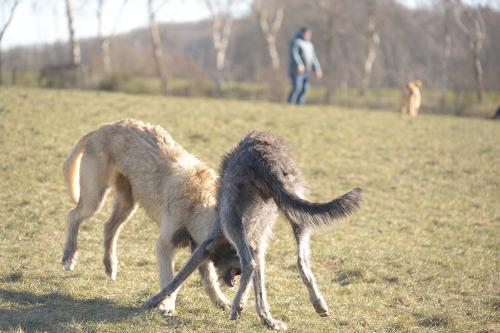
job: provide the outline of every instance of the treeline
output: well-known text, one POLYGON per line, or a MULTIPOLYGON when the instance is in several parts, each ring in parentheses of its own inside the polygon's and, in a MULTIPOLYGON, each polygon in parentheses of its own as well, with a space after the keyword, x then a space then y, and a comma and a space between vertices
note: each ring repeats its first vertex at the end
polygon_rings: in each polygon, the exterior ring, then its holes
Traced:
MULTIPOLYGON (((455 91, 480 89, 494 91, 500 90, 500 12, 489 7, 472 8, 453 0, 436 1, 433 7, 410 9, 393 0, 362 1, 288 0, 283 1, 255 1, 250 16, 232 20, 222 67, 219 59, 221 51, 217 49, 214 20, 219 17, 222 25, 231 14, 230 9, 212 8, 212 17, 202 22, 179 24, 158 24, 162 53, 160 61, 170 81, 175 79, 227 81, 268 82, 279 79, 286 83, 288 42, 300 26, 309 26, 313 31, 313 41, 326 76, 320 83, 328 94, 340 89, 353 88, 363 93, 365 89, 393 87, 398 88, 409 80, 422 79, 425 89, 455 91), (267 22, 269 33, 281 7, 283 9, 281 22, 275 32, 274 39, 278 60, 272 58, 271 45, 262 23, 267 22), (477 60, 474 53, 474 35, 482 38, 477 60), (482 31, 475 31, 479 17, 482 31), (477 73, 479 59, 482 72, 477 73)), ((150 27, 115 36, 109 41, 110 72, 115 75, 134 76, 158 76, 158 65, 155 60, 150 27)), ((69 60, 68 42, 15 48, 3 53, 4 68, 10 69, 39 71, 48 65, 68 64, 69 60)), ((89 75, 103 76, 102 38, 80 40, 81 62, 89 75)))

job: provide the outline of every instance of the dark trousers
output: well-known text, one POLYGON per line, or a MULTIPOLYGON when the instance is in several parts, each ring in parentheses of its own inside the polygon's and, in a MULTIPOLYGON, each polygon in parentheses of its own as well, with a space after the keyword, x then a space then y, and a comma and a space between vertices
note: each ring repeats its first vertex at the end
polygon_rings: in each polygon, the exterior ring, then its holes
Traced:
POLYGON ((288 99, 288 103, 302 105, 305 101, 305 97, 306 93, 309 88, 309 80, 307 74, 290 74, 290 77, 292 85, 292 89, 289 95, 288 99))

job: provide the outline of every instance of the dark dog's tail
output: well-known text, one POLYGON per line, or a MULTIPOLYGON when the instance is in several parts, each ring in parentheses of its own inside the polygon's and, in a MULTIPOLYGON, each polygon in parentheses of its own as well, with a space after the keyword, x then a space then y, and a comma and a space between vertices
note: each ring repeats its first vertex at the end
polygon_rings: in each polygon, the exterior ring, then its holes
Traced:
POLYGON ((326 226, 339 221, 343 218, 353 214, 360 207, 362 200, 362 189, 356 188, 341 196, 327 203, 315 203, 301 198, 295 194, 286 190, 279 176, 267 167, 260 164, 259 173, 269 185, 272 190, 275 202, 286 215, 291 223, 312 227, 319 226, 326 226))

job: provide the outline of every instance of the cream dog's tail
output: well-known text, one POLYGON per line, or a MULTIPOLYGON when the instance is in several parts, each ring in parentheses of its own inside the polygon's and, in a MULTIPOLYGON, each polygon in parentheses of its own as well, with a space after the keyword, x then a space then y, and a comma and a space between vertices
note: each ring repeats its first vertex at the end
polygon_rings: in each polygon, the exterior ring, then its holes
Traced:
POLYGON ((80 162, 85 148, 90 135, 94 132, 90 132, 85 135, 77 142, 75 146, 72 150, 68 155, 63 165, 63 172, 66 184, 68 188, 70 196, 75 203, 79 202, 80 189, 79 182, 79 178, 80 162))

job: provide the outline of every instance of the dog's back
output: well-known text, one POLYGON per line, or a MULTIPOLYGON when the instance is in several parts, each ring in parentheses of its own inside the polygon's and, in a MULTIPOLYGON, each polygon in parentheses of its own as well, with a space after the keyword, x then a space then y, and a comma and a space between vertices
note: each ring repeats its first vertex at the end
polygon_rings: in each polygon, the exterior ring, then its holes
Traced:
POLYGON ((221 168, 221 185, 219 189, 219 197, 224 203, 224 197, 243 198, 252 203, 259 198, 263 200, 273 199, 276 204, 286 215, 290 222, 312 226, 326 224, 350 214, 361 204, 361 189, 355 189, 341 197, 324 204, 314 203, 307 201, 304 196, 304 181, 288 149, 283 140, 267 132, 253 131, 244 138, 231 153, 224 158, 221 168))
POLYGON ((194 207, 196 204, 215 205, 215 195, 217 179, 216 173, 202 162, 185 150, 162 127, 143 123, 132 119, 126 119, 115 123, 102 126, 82 138, 68 157, 65 163, 65 173, 72 196, 78 201, 79 158, 88 167, 82 166, 82 172, 88 172, 92 173, 92 169, 99 168, 104 173, 109 185, 113 184, 118 175, 124 176, 130 184, 132 189, 134 200, 138 202, 154 220, 158 220, 164 200, 178 201, 183 200, 190 200, 194 207))

